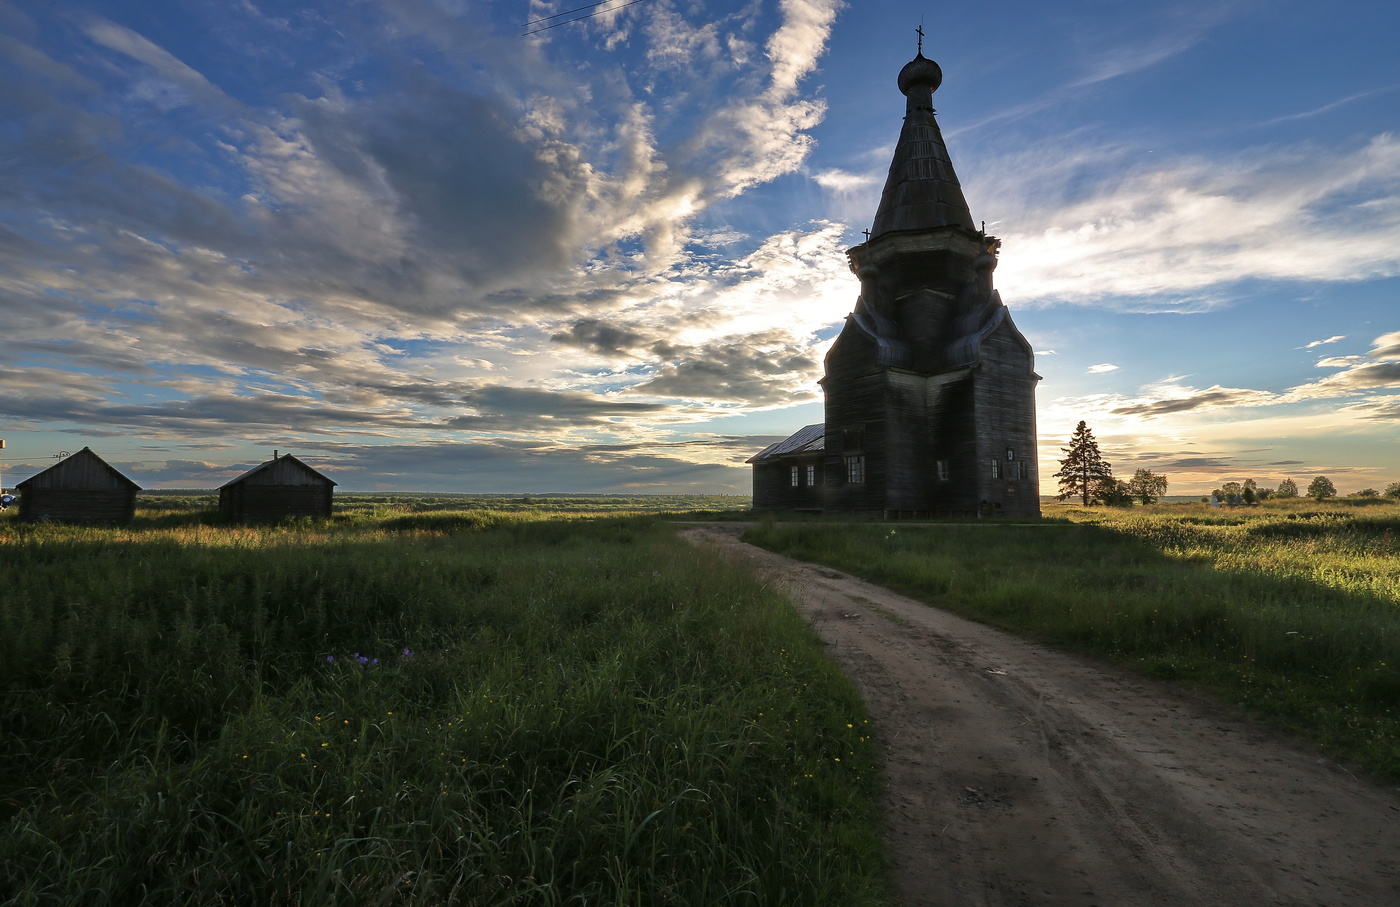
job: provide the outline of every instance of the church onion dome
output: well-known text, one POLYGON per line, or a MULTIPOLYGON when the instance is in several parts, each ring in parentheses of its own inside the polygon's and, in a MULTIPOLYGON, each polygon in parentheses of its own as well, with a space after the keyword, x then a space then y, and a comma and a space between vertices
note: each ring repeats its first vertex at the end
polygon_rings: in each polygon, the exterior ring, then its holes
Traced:
POLYGON ((925 87, 929 93, 937 90, 942 81, 942 72, 937 63, 923 56, 921 52, 915 58, 903 67, 898 76, 898 86, 901 93, 908 97, 915 87, 925 87))
POLYGON ((947 151, 931 102, 931 95, 941 84, 942 72, 937 63, 920 53, 899 72, 898 87, 906 97, 906 114, 871 232, 871 240, 888 233, 956 227, 973 232, 976 228, 947 151))

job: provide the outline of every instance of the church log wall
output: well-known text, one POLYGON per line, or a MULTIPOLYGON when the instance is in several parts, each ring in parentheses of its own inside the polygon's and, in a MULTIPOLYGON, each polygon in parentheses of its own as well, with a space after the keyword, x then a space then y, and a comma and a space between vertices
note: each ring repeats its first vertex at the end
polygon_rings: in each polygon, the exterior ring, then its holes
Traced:
POLYGON ((883 371, 871 371, 861 375, 843 375, 830 373, 825 383, 826 395, 825 479, 826 483, 825 509, 829 511, 884 511, 887 468, 885 419, 879 418, 885 409, 885 380, 883 371), (848 457, 864 457, 863 482, 848 482, 848 457), (853 433, 859 433, 858 439, 852 437, 853 433))
POLYGON ((998 513, 1020 516, 1040 515, 1034 401, 1036 378, 1031 369, 1031 355, 1009 325, 1002 325, 982 343, 983 360, 979 372, 973 404, 977 411, 976 426, 978 468, 984 489, 983 497, 998 513), (995 479, 990 472, 992 459, 999 461, 1000 477, 995 479), (1007 449, 1013 451, 1013 459, 1007 459, 1007 449))

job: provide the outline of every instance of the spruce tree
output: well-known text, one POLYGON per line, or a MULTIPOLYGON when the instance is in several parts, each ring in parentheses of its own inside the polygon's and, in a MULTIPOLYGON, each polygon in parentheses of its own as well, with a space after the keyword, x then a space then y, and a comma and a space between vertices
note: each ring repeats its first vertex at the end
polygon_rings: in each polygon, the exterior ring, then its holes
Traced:
POLYGON ((1087 506, 1102 484, 1112 480, 1111 465, 1103 459, 1092 433, 1085 421, 1080 421, 1067 447, 1061 450, 1067 456, 1060 461, 1061 469, 1053 476, 1059 480, 1060 492, 1058 499, 1064 500, 1076 495, 1081 496, 1084 506, 1087 506))

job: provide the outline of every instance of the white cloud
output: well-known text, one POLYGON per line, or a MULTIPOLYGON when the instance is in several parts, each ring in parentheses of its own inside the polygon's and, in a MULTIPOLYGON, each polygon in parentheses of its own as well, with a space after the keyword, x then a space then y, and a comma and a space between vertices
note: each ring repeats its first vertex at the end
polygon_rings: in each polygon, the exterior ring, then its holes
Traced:
POLYGON ((215 102, 223 106, 238 106, 200 73, 157 45, 135 32, 100 17, 93 17, 83 30, 96 43, 125 55, 144 64, 154 71, 159 81, 142 80, 132 87, 134 96, 154 103, 165 111, 190 102, 215 102))
POLYGON ((850 193, 867 191, 880 185, 880 177, 874 173, 857 174, 833 168, 813 174, 813 180, 824 188, 837 193, 850 193))
POLYGON ((1310 147, 1249 155, 1232 162, 1181 160, 1156 169, 1130 172, 1114 183, 1100 178, 1097 191, 1071 200, 1056 192, 1072 174, 1084 174, 1087 162, 1121 155, 1121 151, 1094 150, 1047 167, 998 167, 999 181, 973 187, 981 209, 1003 212, 1005 249, 997 279, 1009 299, 1020 302, 1067 302, 1136 310, 1198 310, 1219 305, 1229 295, 1231 285, 1243 280, 1348 281, 1400 275, 1400 140, 1382 134, 1352 152, 1310 147))
POLYGON ((1099 374, 1111 372, 1119 369, 1119 366, 1109 363, 1100 363, 1088 367, 1087 371, 1092 374, 1099 374))
POLYGON ((1345 335, 1335 335, 1328 338, 1314 341, 1305 345, 1302 349, 1312 349, 1322 345, 1335 343, 1341 340, 1345 339, 1345 335))
MULTIPOLYGON (((1290 388, 1286 398, 1291 401, 1342 397, 1382 389, 1400 389, 1400 331, 1382 334, 1374 340, 1372 350, 1364 357, 1340 357, 1330 362, 1343 369, 1316 381, 1290 388)), ((1330 360, 1323 360, 1318 366, 1322 366, 1330 360)))

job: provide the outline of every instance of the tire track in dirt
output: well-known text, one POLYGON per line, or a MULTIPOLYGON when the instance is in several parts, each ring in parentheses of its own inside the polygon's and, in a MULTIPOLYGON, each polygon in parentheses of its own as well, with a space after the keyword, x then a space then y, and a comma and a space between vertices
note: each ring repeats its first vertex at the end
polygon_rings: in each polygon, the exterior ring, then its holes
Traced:
POLYGON ((1054 905, 1250 907, 1257 905, 1400 905, 1400 789, 1369 782, 1266 727, 1172 687, 1105 664, 1064 654, 944 612, 835 571, 776 555, 737 541, 743 526, 715 524, 684 529, 692 541, 719 546, 782 583, 864 696, 883 743, 886 778, 885 837, 901 902, 908 905, 1054 905))

